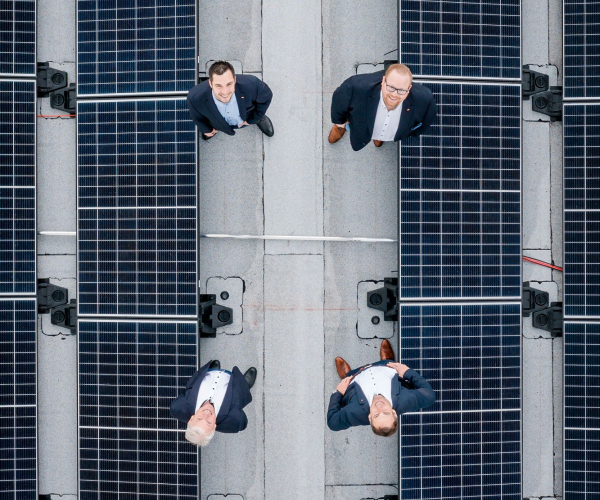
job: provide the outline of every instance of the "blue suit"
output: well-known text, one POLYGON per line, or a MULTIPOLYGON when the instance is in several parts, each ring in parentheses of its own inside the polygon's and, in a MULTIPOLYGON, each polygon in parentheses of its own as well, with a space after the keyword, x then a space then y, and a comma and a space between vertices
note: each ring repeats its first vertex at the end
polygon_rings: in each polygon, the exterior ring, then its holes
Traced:
MULTIPOLYGON (((216 419, 216 431, 227 433, 236 433, 246 429, 248 421, 243 409, 247 405, 253 400, 246 380, 236 365, 232 370, 230 380, 223 401, 216 419)), ((187 383, 185 393, 179 396, 171 405, 170 410, 171 416, 183 422, 187 423, 196 410, 196 405, 200 386, 209 369, 210 361, 194 374, 187 383)))
MULTIPOLYGON (((334 91, 331 106, 331 119, 333 124, 341 124, 350 121, 350 139, 353 150, 358 151, 368 144, 371 140, 380 99, 382 78, 385 72, 380 71, 376 73, 356 75, 351 77, 346 80, 334 91)), ((399 125, 393 141, 403 140, 409 137, 415 137, 423 133, 434 121, 437 115, 437 107, 432 93, 430 89, 418 83, 414 83, 407 97, 403 102, 399 125)))
MULTIPOLYGON (((191 117, 201 133, 211 133, 213 128, 230 135, 235 135, 236 127, 230 126, 220 113, 212 97, 212 90, 207 79, 195 86, 188 93, 187 100, 191 117)), ((240 113, 241 119, 249 124, 256 124, 264 117, 272 99, 272 92, 266 83, 251 75, 236 75, 235 93, 240 113)))
MULTIPOLYGON (((368 418, 370 407, 369 403, 358 383, 351 382, 344 395, 337 391, 331 395, 327 416, 327 426, 334 431, 344 430, 353 426, 370 425, 368 418)), ((392 406, 398 415, 428 407, 435 403, 435 395, 429 383, 414 370, 408 369, 402 379, 398 376, 394 377, 391 381, 392 406)), ((382 360, 367 366, 387 365, 391 360, 382 360)), ((366 367, 362 367, 348 372, 347 376, 353 376, 366 367)))

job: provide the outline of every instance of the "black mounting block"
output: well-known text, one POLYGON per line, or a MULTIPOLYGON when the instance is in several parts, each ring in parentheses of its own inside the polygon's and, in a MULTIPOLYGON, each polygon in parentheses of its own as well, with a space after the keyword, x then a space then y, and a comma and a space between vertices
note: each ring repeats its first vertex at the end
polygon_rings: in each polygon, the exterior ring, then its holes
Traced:
POLYGON ((563 311, 561 302, 552 302, 549 307, 533 313, 532 323, 534 327, 550 332, 550 333, 553 338, 562 337, 563 327, 563 311))
POLYGON ((75 299, 71 299, 69 304, 56 307, 51 310, 51 322, 52 324, 70 329, 72 334, 76 334, 77 330, 77 308, 75 299))
POLYGON ((522 75, 522 95, 525 100, 528 100, 530 96, 548 90, 549 88, 549 75, 538 72, 529 69, 529 65, 524 65, 522 75))
POLYGON ((384 321, 398 321, 398 278, 384 278, 384 287, 368 292, 367 293, 367 307, 379 310, 384 312, 384 321))
POLYGON ((550 302, 548 292, 543 291, 530 287, 530 282, 524 282, 522 290, 522 317, 529 317, 534 312, 547 308, 550 302))
POLYGON ((551 87, 548 91, 537 93, 532 98, 532 110, 549 116, 552 122, 557 121, 562 121, 562 107, 563 102, 562 97, 562 87, 551 87))
POLYGON ((233 311, 231 308, 219 305, 216 302, 216 294, 200 294, 199 317, 199 327, 202 338, 212 338, 216 337, 216 329, 231 324, 233 321, 233 311))
POLYGON ((64 71, 58 70, 50 67, 48 62, 37 62, 37 97, 41 98, 48 97, 50 93, 68 86, 68 74, 64 71))
POLYGON ((38 314, 47 314, 52 308, 68 303, 68 289, 50 283, 48 279, 38 279, 37 282, 38 286, 37 291, 37 304, 38 314))
POLYGON ((50 104, 52 108, 62 110, 67 112, 70 114, 76 114, 76 83, 71 83, 68 87, 55 91, 50 94, 50 104))

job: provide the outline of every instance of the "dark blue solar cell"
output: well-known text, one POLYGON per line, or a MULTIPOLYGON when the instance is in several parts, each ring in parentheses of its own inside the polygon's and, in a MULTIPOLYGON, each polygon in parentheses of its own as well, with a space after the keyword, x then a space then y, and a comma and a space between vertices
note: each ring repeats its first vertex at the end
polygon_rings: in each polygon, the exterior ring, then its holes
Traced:
POLYGON ((402 298, 439 298, 482 297, 499 298, 520 297, 521 280, 520 237, 520 86, 425 83, 432 89, 438 103, 438 122, 418 139, 404 141, 401 146, 400 167, 400 293, 402 298))
POLYGON ((35 498, 37 490, 37 451, 36 392, 37 380, 36 357, 36 322, 37 316, 35 300, 0 299, 0 489, 3 498, 35 498))
POLYGON ((572 322, 566 321, 564 325, 564 480, 564 498, 581 498, 589 500, 597 497, 600 487, 600 477, 598 473, 600 462, 600 416, 597 411, 600 406, 600 323, 572 322))
POLYGON ((422 2, 411 0, 400 0, 399 7, 400 61, 409 66, 414 74, 420 76, 472 77, 478 78, 519 79, 521 73, 520 50, 520 0, 443 1, 439 0, 422 2))
POLYGON ((198 451, 183 438, 185 426, 169 415, 170 404, 180 393, 196 369, 198 340, 197 323, 155 322, 96 322, 80 321, 78 333, 79 351, 79 448, 80 498, 110 498, 111 493, 132 493, 148 497, 170 499, 198 499, 198 451))
POLYGON ((79 157, 79 209, 78 213, 79 235, 79 314, 124 315, 168 315, 195 316, 197 312, 197 270, 196 141, 195 128, 189 117, 185 99, 79 103, 78 119, 79 157))
POLYGON ((195 58, 196 30, 195 0, 149 0, 142 5, 117 3, 113 1, 99 1, 78 0, 78 95, 136 94, 187 91, 196 83, 196 62, 195 58))
POLYGON ((600 141, 600 105, 566 104, 564 108, 564 288, 564 306, 565 316, 576 317, 600 317, 600 141))
POLYGON ((589 98, 600 97, 600 9, 597 2, 592 0, 564 0, 564 97, 569 98, 589 98))
POLYGON ((36 0, 20 0, 18 1, 0 1, 0 52, 2 56, 0 63, 0 76, 36 76, 36 0))
POLYGON ((35 176, 36 84, 31 81, 15 81, 5 80, 0 82, 0 242, 0 293, 9 294, 34 294, 36 290, 35 247, 36 228, 35 205, 35 176))

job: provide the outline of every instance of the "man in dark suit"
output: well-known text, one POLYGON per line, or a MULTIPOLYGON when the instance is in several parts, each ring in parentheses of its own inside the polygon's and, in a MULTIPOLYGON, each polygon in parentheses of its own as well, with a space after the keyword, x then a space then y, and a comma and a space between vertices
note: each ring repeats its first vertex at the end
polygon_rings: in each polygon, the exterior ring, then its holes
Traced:
POLYGON ((353 426, 370 425, 375 434, 386 437, 393 435, 398 427, 398 415, 434 405, 435 395, 429 383, 415 371, 403 364, 394 362, 394 354, 389 342, 384 339, 380 348, 380 361, 352 370, 346 361, 338 356, 335 361, 338 374, 342 380, 331 396, 327 416, 327 426, 334 431, 340 431, 353 426))
POLYGON ((253 400, 250 391, 255 382, 257 373, 256 368, 250 367, 243 376, 237 366, 233 367, 232 371, 221 370, 219 361, 215 360, 206 364, 191 377, 186 386, 186 391, 173 402, 170 409, 171 416, 187 424, 187 428, 185 436, 188 441, 198 446, 206 446, 214 435, 215 431, 227 433, 236 433, 245 429, 248 421, 243 409, 247 405, 253 400))
POLYGON ((219 130, 229 135, 234 135, 236 130, 255 123, 263 133, 269 137, 274 135, 273 123, 265 114, 272 99, 272 93, 268 85, 252 75, 236 75, 233 66, 227 61, 216 61, 209 69, 209 79, 195 86, 189 91, 187 99, 191 117, 201 133, 203 140, 210 140, 219 130))
POLYGON ((361 150, 371 139, 377 148, 387 141, 399 141, 422 134, 433 122, 437 114, 436 104, 430 89, 420 84, 412 82, 412 74, 409 68, 402 64, 392 64, 385 72, 381 71, 369 74, 355 75, 344 81, 334 92, 331 107, 331 117, 333 124, 328 140, 333 144, 340 140, 348 128, 353 151, 361 150))

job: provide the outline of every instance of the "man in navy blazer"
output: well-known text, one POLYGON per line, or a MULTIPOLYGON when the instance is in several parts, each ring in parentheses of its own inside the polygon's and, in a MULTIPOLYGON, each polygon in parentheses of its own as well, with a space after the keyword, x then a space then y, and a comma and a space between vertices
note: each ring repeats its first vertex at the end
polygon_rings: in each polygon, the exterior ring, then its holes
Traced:
POLYGON ((209 69, 209 79, 195 86, 189 91, 187 99, 191 117, 201 133, 202 138, 207 141, 219 131, 229 135, 234 135, 236 130, 255 123, 263 133, 270 137, 274 135, 273 125, 266 113, 272 99, 272 93, 268 85, 252 75, 236 75, 233 67, 228 61, 216 61, 209 69))
POLYGON ((409 68, 402 64, 393 64, 385 71, 352 76, 345 81, 334 91, 331 108, 331 117, 333 124, 328 140, 333 144, 342 138, 346 130, 350 130, 350 140, 353 150, 357 151, 366 146, 369 141, 373 140, 375 146, 380 147, 385 141, 399 141, 422 134, 435 120, 437 113, 437 107, 431 90, 423 85, 412 82, 412 74, 409 68))
POLYGON ((413 412, 434 405, 435 395, 429 383, 415 371, 403 364, 394 362, 394 353, 388 341, 385 338, 380 347, 380 361, 352 370, 346 361, 339 357, 336 358, 336 367, 341 381, 331 396, 327 416, 327 426, 334 431, 340 431, 353 426, 370 425, 375 434, 386 437, 393 435, 398 427, 398 415, 408 412, 413 412))
POLYGON ((252 400, 250 391, 256 379, 257 371, 254 367, 249 368, 243 376, 237 366, 233 367, 232 371, 221 370, 219 361, 215 360, 206 364, 191 377, 186 386, 185 393, 180 395, 171 405, 170 410, 171 416, 187 424, 186 439, 197 446, 206 446, 214 435, 215 431, 227 433, 238 433, 247 427, 247 417, 243 410, 252 400))

